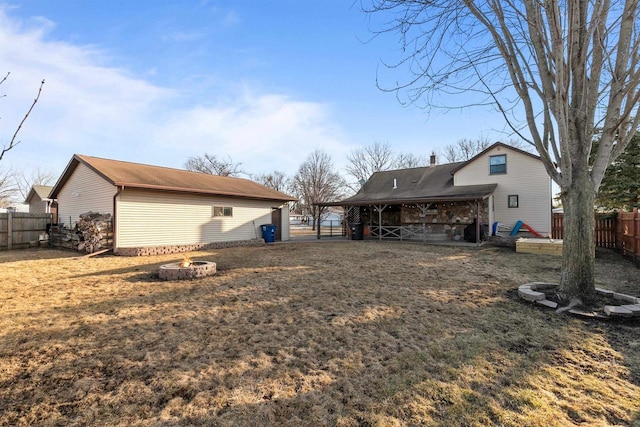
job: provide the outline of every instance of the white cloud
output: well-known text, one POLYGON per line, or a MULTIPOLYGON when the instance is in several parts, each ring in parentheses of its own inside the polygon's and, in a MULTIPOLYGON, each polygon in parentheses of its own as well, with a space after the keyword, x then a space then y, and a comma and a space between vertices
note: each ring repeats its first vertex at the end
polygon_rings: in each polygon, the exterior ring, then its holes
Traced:
MULTIPOLYGON (((236 94, 222 93, 200 94, 213 100, 210 104, 190 106, 178 89, 157 86, 113 65, 107 49, 94 46, 82 46, 51 40, 50 31, 56 25, 45 18, 31 19, 28 25, 11 18, 4 9, 0 9, 0 72, 11 71, 10 79, 0 87, 0 94, 8 94, 0 102, 0 143, 5 144, 34 97, 41 79, 45 78, 46 82, 41 99, 20 135, 21 145, 6 155, 4 161, 29 168, 44 167, 60 172, 74 153, 78 153, 138 162, 180 167, 188 157, 208 152, 222 156, 230 156, 250 173, 260 173, 277 169, 291 174, 313 149, 322 148, 336 157, 344 154, 345 146, 341 132, 332 122, 330 107, 319 103, 299 100, 280 94, 253 93, 248 87, 236 94)), ((238 87, 240 82, 231 82, 230 87, 238 87)))
POLYGON ((179 112, 161 127, 156 139, 166 148, 181 149, 187 151, 191 155, 198 155, 207 152, 218 155, 230 155, 234 161, 242 162, 245 170, 255 173, 260 173, 278 169, 293 173, 310 152, 317 148, 321 148, 332 154, 340 156, 344 154, 344 145, 340 130, 331 125, 328 115, 328 107, 319 103, 296 101, 281 95, 253 95, 246 92, 230 104, 211 107, 199 107, 179 112))

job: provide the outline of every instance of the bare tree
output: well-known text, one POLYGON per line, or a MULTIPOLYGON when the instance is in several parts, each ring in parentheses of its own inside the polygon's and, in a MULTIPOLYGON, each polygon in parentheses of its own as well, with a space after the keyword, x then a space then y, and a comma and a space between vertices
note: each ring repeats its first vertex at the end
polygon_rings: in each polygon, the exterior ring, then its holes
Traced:
POLYGON ((594 200, 606 169, 624 150, 640 125, 638 106, 640 99, 640 0, 547 0, 543 1, 417 0, 362 0, 365 11, 383 13, 387 24, 378 32, 399 34, 405 56, 389 66, 394 70, 403 69, 409 72, 407 82, 387 88, 408 95, 408 101, 430 107, 438 107, 434 100, 441 94, 463 94, 463 105, 493 105, 502 115, 506 123, 515 134, 535 147, 552 179, 559 185, 564 209, 564 246, 560 290, 568 297, 577 297, 588 303, 595 298, 594 200), (596 154, 590 157, 597 128, 601 128, 596 154))
POLYGON ((48 185, 52 183, 57 176, 53 171, 38 167, 27 173, 24 169, 17 171, 15 171, 13 175, 17 193, 21 196, 22 200, 26 199, 33 185, 48 185))
POLYGON ((283 172, 277 171, 273 171, 273 172, 256 176, 253 180, 265 186, 281 192, 285 193, 290 190, 291 179, 286 176, 283 172))
POLYGON ((465 161, 469 160, 482 151, 489 147, 492 143, 487 137, 481 137, 474 140, 465 138, 456 141, 456 143, 447 145, 444 149, 444 156, 447 161, 452 163, 454 162, 465 161))
POLYGON ((393 165, 394 159, 393 151, 388 143, 383 143, 378 141, 373 144, 362 148, 357 148, 350 153, 347 158, 350 163, 344 168, 348 174, 354 177, 356 181, 365 181, 369 179, 373 173, 380 171, 389 169, 393 165))
POLYGON ((395 155, 389 144, 380 142, 375 142, 374 144, 353 150, 348 157, 349 164, 345 168, 346 172, 355 179, 356 183, 348 183, 347 186, 353 191, 358 191, 363 183, 369 179, 376 172, 397 168, 396 169, 410 168, 428 165, 428 159, 411 153, 401 153, 395 155))
MULTIPOLYGON (((44 78, 41 82, 37 95, 30 107, 18 125, 12 137, 7 145, 3 145, 2 149, 0 152, 0 160, 2 160, 6 152, 7 152, 17 146, 21 141, 17 140, 17 136, 23 125, 29 116, 39 99, 45 81, 44 78)), ((7 72, 7 74, 0 81, 0 85, 6 82, 11 72, 7 72)))
POLYGON ((9 170, 0 170, 0 207, 4 207, 9 206, 11 201, 15 195, 17 190, 15 184, 14 175, 13 171, 9 170))
POLYGON ((450 163, 461 161, 461 155, 456 144, 449 144, 442 149, 442 154, 446 161, 450 163))
POLYGON ((429 165, 429 161, 426 157, 417 155, 410 153, 399 153, 396 157, 393 164, 393 168, 399 169, 403 169, 421 167, 429 165))
POLYGON ((189 157, 184 166, 187 170, 215 175, 236 177, 242 174, 247 174, 240 168, 242 163, 234 163, 230 157, 226 160, 221 160, 217 158, 217 156, 206 153, 201 156, 189 157))
MULTIPOLYGON (((486 149, 495 142, 486 137, 482 136, 474 140, 464 138, 446 146, 443 151, 444 158, 449 162, 467 161, 486 149)), ((529 151, 531 150, 532 146, 516 138, 511 138, 504 143, 518 149, 529 151)))
POLYGON ((320 150, 315 150, 299 168, 298 172, 293 179, 297 194, 303 204, 305 209, 310 213, 315 220, 313 223, 313 229, 315 229, 315 225, 320 223, 320 220, 328 207, 316 205, 319 203, 336 201, 343 197, 346 183, 334 168, 331 156, 320 150))

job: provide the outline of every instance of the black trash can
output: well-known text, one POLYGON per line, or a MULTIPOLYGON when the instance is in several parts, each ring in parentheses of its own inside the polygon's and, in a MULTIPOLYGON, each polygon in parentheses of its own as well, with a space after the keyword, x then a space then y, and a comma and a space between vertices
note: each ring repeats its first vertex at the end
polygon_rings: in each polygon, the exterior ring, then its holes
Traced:
POLYGON ((274 224, 264 224, 260 226, 262 231, 262 236, 265 242, 268 243, 274 243, 275 241, 276 229, 276 225, 274 224))
POLYGON ((362 223, 352 223, 350 226, 351 236, 351 240, 363 240, 363 230, 364 228, 362 223))

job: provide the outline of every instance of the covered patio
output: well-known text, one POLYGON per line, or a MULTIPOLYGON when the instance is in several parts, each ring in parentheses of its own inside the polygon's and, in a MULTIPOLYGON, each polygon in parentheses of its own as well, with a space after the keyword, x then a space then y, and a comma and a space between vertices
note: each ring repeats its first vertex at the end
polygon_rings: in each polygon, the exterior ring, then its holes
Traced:
POLYGON ((345 224, 347 237, 353 239, 388 239, 418 241, 429 243, 460 242, 471 241, 477 244, 482 240, 474 237, 489 235, 489 225, 492 221, 491 209, 493 196, 496 184, 461 186, 454 186, 451 171, 457 164, 434 167, 415 168, 375 173, 354 196, 338 202, 318 204, 322 206, 341 206, 345 211, 345 224))

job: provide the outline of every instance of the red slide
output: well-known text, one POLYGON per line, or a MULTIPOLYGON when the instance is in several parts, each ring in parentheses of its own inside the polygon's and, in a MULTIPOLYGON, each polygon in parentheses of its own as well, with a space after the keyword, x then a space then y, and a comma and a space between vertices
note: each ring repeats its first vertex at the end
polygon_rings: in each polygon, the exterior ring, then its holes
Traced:
POLYGON ((522 226, 523 227, 533 234, 537 237, 545 237, 536 231, 531 227, 525 223, 523 223, 522 226))

